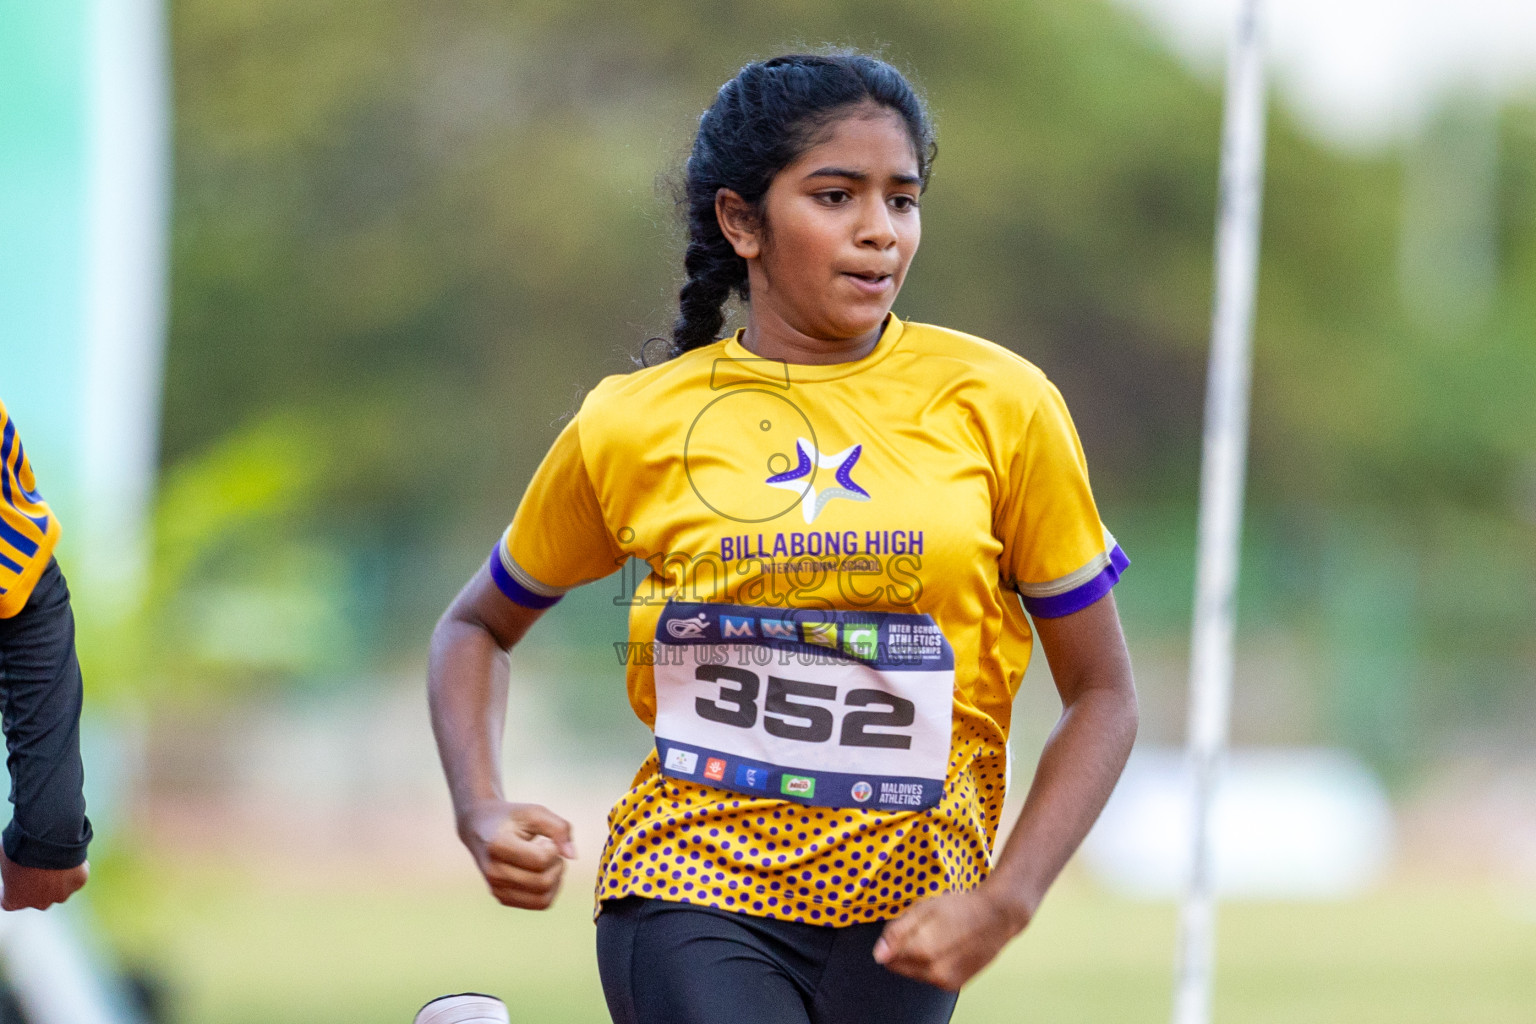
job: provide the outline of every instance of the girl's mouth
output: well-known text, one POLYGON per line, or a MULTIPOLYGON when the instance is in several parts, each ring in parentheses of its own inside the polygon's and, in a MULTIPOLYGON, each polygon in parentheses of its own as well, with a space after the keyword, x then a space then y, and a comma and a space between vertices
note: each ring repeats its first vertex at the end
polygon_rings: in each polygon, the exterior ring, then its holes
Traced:
POLYGON ((844 272, 843 276, 851 281, 857 289, 868 294, 875 295, 880 294, 888 288, 893 280, 892 275, 887 274, 844 272))

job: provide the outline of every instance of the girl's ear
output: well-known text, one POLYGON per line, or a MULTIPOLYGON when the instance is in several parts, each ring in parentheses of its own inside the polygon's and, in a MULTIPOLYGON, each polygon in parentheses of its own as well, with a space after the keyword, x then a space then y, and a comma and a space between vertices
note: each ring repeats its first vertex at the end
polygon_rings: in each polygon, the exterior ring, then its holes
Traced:
POLYGON ((760 220, 755 209, 737 193, 730 189, 722 188, 717 191, 715 199, 715 213, 722 233, 737 255, 744 259, 757 258, 761 253, 760 220))

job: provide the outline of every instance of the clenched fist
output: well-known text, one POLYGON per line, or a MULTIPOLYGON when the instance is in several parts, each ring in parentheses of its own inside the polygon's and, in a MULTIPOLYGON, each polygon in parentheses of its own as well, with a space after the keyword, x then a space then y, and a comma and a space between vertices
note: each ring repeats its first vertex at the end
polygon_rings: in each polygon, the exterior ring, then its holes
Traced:
POLYGON ((901 916, 889 922, 874 946, 874 959, 892 971, 955 993, 997 956, 1006 943, 1026 927, 1030 913, 1012 902, 994 899, 986 883, 968 892, 949 892, 913 903, 901 916))
POLYGON ((29 867, 16 864, 0 850, 0 910, 11 911, 27 908, 42 910, 56 903, 61 903, 86 884, 89 872, 88 862, 66 869, 46 869, 29 867))
POLYGON ((459 822, 459 835, 472 854, 493 895, 505 906, 539 910, 549 908, 557 895, 566 860, 576 856, 569 823, 540 805, 491 800, 479 803, 464 815, 459 822))

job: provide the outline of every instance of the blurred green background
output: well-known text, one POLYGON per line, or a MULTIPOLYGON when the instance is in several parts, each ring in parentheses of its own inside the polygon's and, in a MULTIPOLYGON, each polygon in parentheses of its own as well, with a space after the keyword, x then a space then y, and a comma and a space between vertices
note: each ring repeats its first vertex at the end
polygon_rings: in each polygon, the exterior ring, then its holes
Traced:
MULTIPOLYGON (((785 3, 752 5, 184 0, 172 7, 176 139, 171 321, 164 408, 160 614, 156 671, 299 689, 419 660, 427 625, 488 550, 561 421, 598 378, 628 369, 644 338, 666 330, 679 269, 679 233, 662 177, 678 167, 698 113, 740 62, 809 40, 876 48, 913 73, 929 95, 940 127, 940 162, 925 208, 926 239, 897 311, 992 338, 1036 361, 1062 388, 1080 426, 1105 516, 1139 564, 1122 597, 1134 636, 1179 645, 1186 633, 1210 288, 1220 84, 1194 75, 1124 11, 1098 3, 785 3), (265 629, 227 629, 235 609, 268 615, 265 629)), ((1469 729, 1500 731, 1530 719, 1536 591, 1536 106, 1463 112, 1451 98, 1418 140, 1368 154, 1338 152, 1309 137, 1278 103, 1271 120, 1256 360, 1244 623, 1252 631, 1283 630, 1309 651, 1322 704, 1309 737, 1359 746, 1384 770, 1407 770, 1469 729), (1496 165, 1487 210, 1452 217, 1463 181, 1448 173, 1441 192, 1418 197, 1405 180, 1456 155, 1477 116, 1494 118, 1496 165)))
MULTIPOLYGON (((79 598, 88 685, 125 782, 122 813, 94 853, 93 908, 118 955, 161 979, 177 1021, 402 1021, 437 988, 479 988, 514 995, 514 1019, 600 1020, 582 871, 552 917, 497 912, 457 849, 426 730, 420 680, 430 626, 509 521, 525 482, 581 394, 669 325, 682 247, 668 184, 714 91, 743 61, 825 41, 880 51, 920 82, 938 119, 940 155, 924 206, 925 238, 896 312, 995 339, 1035 362, 1058 384, 1076 416, 1105 518, 1135 563, 1117 593, 1143 690, 1145 742, 1181 741, 1221 110, 1220 80, 1185 64, 1126 10, 1097 0, 552 3, 541 0, 177 0, 169 6, 175 130, 170 316, 153 563, 146 600, 125 619, 99 594, 79 598)), ((1376 894, 1341 905, 1236 907, 1227 914, 1216 1008, 1226 1021, 1516 1021, 1536 1017, 1536 819, 1519 819, 1536 719, 1536 102, 1446 95, 1416 134, 1365 150, 1326 143, 1289 113, 1282 92, 1271 106, 1234 737, 1238 743, 1339 746, 1356 752, 1384 779, 1401 812, 1401 866, 1376 894)), ((600 843, 601 815, 646 747, 607 645, 624 634, 615 580, 568 597, 525 642, 509 757, 515 789, 576 817, 588 857, 600 843)), ((962 1000, 959 1020, 1163 1020, 1171 997, 1172 909, 1116 899, 1074 873, 1035 930, 962 1000)), ((1055 718, 1049 685, 1038 671, 1022 699, 1021 765, 1055 718)))

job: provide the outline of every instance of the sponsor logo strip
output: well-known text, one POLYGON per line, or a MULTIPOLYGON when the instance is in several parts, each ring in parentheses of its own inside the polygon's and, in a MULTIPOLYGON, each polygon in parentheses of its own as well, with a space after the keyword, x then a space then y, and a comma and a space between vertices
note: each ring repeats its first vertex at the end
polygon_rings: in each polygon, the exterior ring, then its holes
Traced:
POLYGON ((744 761, 725 752, 688 748, 658 737, 657 746, 664 776, 712 785, 759 798, 788 800, 814 806, 845 809, 850 808, 895 812, 924 810, 936 805, 943 793, 943 779, 866 776, 784 767, 744 761))
POLYGON ((658 644, 683 646, 751 643, 762 646, 813 652, 881 669, 952 670, 954 653, 931 616, 905 613, 816 609, 774 609, 771 615, 762 607, 724 604, 670 602, 663 611, 656 634, 658 644))

